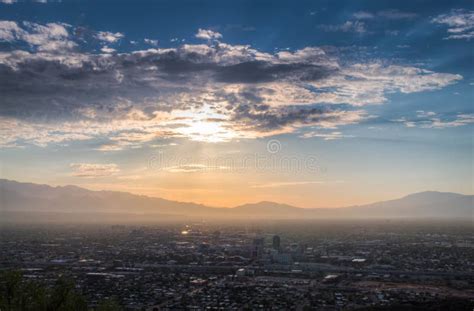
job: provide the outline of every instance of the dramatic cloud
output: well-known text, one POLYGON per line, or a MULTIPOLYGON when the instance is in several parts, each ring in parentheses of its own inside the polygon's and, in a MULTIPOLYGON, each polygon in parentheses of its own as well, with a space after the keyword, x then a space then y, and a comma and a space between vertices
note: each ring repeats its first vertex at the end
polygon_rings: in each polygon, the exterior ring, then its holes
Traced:
MULTIPOLYGON (((460 75, 435 72, 411 66, 389 64, 375 60, 349 63, 321 48, 308 47, 295 51, 263 52, 246 45, 232 45, 212 40, 205 44, 183 45, 173 48, 157 48, 120 54, 109 46, 124 36, 120 33, 92 32, 101 41, 99 54, 83 52, 78 48, 83 37, 76 38, 73 34, 85 32, 64 24, 40 24, 25 23, 21 26, 14 22, 2 21, 0 25, 0 40, 12 45, 9 50, 0 51, 0 91, 3 95, 0 110, 1 125, 6 132, 0 139, 1 146, 22 146, 28 144, 43 146, 53 143, 64 144, 79 140, 91 140, 97 143, 96 150, 107 151, 135 148, 166 138, 186 138, 199 141, 220 142, 235 139, 262 137, 285 133, 293 133, 307 127, 330 129, 361 122, 369 117, 362 107, 387 102, 390 94, 399 92, 408 93, 437 90, 463 79, 460 75), (21 49, 21 43, 26 43, 27 47, 21 49), (70 49, 59 48, 66 44, 70 49)), ((220 34, 200 29, 201 39, 220 39, 220 34)))
POLYGON ((214 40, 222 38, 222 34, 221 33, 210 30, 203 29, 199 29, 196 35, 195 36, 196 38, 208 40, 214 40))
POLYGON ((101 164, 79 163, 72 163, 70 166, 73 171, 72 176, 78 177, 91 178, 105 177, 113 175, 120 171, 116 164, 101 164))
POLYGON ((474 37, 474 11, 470 11, 460 9, 454 10, 447 14, 443 14, 438 16, 431 21, 434 23, 442 24, 447 26, 449 35, 444 39, 465 39, 469 40, 474 37))

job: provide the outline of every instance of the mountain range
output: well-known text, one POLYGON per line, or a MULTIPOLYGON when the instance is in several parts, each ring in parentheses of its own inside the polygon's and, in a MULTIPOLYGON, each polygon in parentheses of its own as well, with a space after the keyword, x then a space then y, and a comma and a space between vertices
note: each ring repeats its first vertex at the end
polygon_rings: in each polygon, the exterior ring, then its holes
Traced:
POLYGON ((183 219, 305 219, 344 218, 415 218, 472 219, 474 207, 474 195, 466 195, 454 193, 429 191, 416 193, 394 200, 378 202, 371 204, 337 208, 301 208, 289 205, 266 201, 238 206, 230 208, 217 208, 194 203, 180 202, 158 198, 113 191, 93 191, 75 186, 51 186, 0 179, 0 210, 1 220, 8 221, 34 221, 39 220, 78 221, 145 221, 150 222, 164 220, 183 219))

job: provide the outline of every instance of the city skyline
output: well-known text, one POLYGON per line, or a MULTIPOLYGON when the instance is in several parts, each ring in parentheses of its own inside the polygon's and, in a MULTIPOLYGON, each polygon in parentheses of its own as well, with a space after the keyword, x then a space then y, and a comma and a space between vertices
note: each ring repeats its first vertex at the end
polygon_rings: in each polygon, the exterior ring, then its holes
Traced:
POLYGON ((52 185, 75 185, 94 190, 115 190, 174 200, 226 207, 260 201, 273 201, 303 207, 339 207, 383 201, 427 190, 473 194, 473 72, 474 4, 469 1, 441 2, 429 1, 375 2, 371 1, 265 2, 148 2, 144 3, 77 1, 4 1, 0 2, 0 87, 2 94, 0 109, 0 165, 1 178, 52 185))

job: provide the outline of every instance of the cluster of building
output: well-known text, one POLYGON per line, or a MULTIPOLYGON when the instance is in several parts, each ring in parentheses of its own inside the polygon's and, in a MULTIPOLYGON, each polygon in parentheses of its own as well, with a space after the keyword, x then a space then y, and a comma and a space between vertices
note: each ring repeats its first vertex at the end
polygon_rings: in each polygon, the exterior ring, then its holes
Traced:
POLYGON ((48 286, 52 285, 59 275, 69 275, 92 307, 105 298, 114 297, 128 310, 341 310, 380 306, 458 303, 461 307, 474 305, 474 238, 470 231, 457 228, 407 230, 403 227, 385 228, 366 226, 352 227, 342 226, 337 230, 321 230, 303 233, 287 227, 223 226, 199 223, 140 227, 118 226, 20 227, 2 227, 0 238, 0 269, 21 269, 25 278, 38 280, 48 286))

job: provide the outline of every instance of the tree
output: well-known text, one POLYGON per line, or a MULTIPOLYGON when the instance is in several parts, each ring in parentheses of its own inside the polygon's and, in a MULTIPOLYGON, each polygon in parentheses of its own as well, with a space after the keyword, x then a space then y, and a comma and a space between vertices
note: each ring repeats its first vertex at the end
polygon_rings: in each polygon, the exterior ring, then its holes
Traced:
POLYGON ((20 308, 21 299, 22 293, 21 286, 22 280, 22 276, 21 272, 17 271, 6 271, 1 274, 1 285, 0 289, 1 293, 0 304, 0 309, 9 311, 10 310, 16 310, 20 308))
POLYGON ((62 276, 58 280, 53 288, 52 293, 50 297, 50 301, 48 305, 48 311, 87 311, 87 304, 83 296, 76 292, 74 282, 70 279, 66 278, 62 276))
POLYGON ((60 277, 52 289, 49 289, 41 283, 24 279, 21 271, 7 271, 0 274, 0 310, 11 311, 15 311, 19 310, 26 311, 87 311, 87 304, 83 296, 76 291, 74 282, 64 277, 60 277))
POLYGON ((115 298, 110 298, 102 301, 97 308, 96 311, 122 311, 123 309, 115 298))

